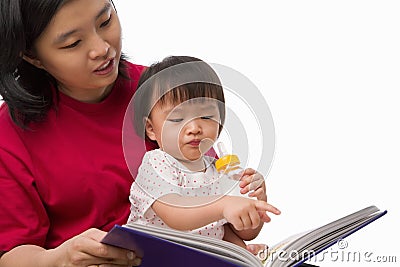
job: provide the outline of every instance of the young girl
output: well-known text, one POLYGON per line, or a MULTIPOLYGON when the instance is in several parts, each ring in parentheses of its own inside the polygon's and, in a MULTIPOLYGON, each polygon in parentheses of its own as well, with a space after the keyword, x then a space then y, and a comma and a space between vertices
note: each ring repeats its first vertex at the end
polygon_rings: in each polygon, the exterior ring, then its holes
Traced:
POLYGON ((266 212, 280 213, 277 209, 266 202, 265 185, 260 174, 250 169, 244 171, 241 186, 246 194, 250 188, 255 190, 250 194, 258 199, 256 200, 235 196, 227 196, 228 185, 217 172, 214 166, 214 158, 203 155, 209 150, 221 131, 225 116, 225 111, 223 90, 218 77, 209 65, 197 58, 171 56, 161 62, 154 64, 144 71, 138 84, 139 88, 134 97, 134 123, 136 132, 143 137, 157 143, 160 148, 146 153, 144 157, 135 181, 132 185, 130 194, 131 212, 128 223, 149 224, 162 227, 168 227, 223 239, 245 247, 243 240, 252 240, 260 231, 264 222, 271 221, 266 212))

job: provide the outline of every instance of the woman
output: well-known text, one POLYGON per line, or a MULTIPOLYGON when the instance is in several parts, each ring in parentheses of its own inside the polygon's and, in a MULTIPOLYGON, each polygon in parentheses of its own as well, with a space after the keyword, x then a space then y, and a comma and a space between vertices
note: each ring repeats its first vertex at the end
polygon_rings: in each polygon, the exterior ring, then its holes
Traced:
MULTIPOLYGON (((139 265, 141 261, 133 252, 104 245, 99 242, 108 230, 115 224, 125 224, 129 213, 129 189, 133 179, 125 163, 121 143, 121 130, 126 107, 133 94, 143 67, 128 63, 121 56, 121 27, 112 2, 108 0, 2 0, 0 20, 2 24, 0 31, 0 92, 5 102, 0 109, 0 191, 3 199, 0 203, 0 266, 126 266, 139 265)), ((135 153, 139 162, 145 151, 142 140, 138 139, 135 153)))
POLYGON ((104 245, 100 241, 107 231, 116 224, 126 223, 130 210, 129 189, 145 151, 155 147, 150 143, 145 143, 135 134, 129 139, 130 145, 135 148, 130 156, 130 171, 125 161, 122 146, 122 125, 126 108, 133 95, 143 67, 125 61, 121 52, 121 28, 112 0, 2 0, 0 6, 0 93, 5 102, 0 108, 0 192, 3 199, 0 204, 0 267, 7 266, 138 266, 141 262, 134 252, 104 245))

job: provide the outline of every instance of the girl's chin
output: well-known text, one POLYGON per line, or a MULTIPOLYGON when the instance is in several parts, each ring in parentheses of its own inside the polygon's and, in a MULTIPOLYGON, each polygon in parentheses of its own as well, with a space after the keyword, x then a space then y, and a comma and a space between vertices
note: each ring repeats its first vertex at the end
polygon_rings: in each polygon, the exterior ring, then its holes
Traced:
POLYGON ((200 158, 181 158, 180 161, 190 163, 196 162, 200 160, 200 158))
POLYGON ((198 161, 202 159, 202 155, 200 153, 197 155, 180 155, 180 157, 178 158, 176 158, 183 162, 189 162, 187 163, 194 162, 198 161))

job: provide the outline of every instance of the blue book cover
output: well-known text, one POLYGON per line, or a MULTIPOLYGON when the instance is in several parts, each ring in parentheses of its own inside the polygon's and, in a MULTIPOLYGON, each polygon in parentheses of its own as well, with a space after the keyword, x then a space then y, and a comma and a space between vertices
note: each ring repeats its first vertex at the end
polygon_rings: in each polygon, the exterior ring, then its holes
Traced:
POLYGON ((143 259, 141 266, 146 267, 164 266, 185 267, 189 266, 194 267, 214 266, 229 267, 235 267, 240 266, 228 261, 205 253, 174 242, 169 241, 161 238, 126 227, 116 225, 107 235, 102 241, 104 243, 128 249, 134 251, 137 255, 143 259))
POLYGON ((269 266, 273 267, 300 266, 314 266, 303 262, 333 245, 339 240, 352 234, 386 214, 387 210, 381 212, 376 206, 370 206, 332 222, 304 233, 295 235, 286 239, 268 250, 265 258, 261 259, 253 255, 245 249, 231 243, 218 239, 165 228, 132 224, 122 226, 116 225, 107 234, 101 242, 107 244, 132 250, 142 258, 142 267, 165 266, 184 267, 188 266, 195 267, 213 266, 230 267, 246 266, 259 267, 269 266), (300 252, 309 251, 313 252, 296 261, 285 261, 272 255, 278 253, 282 256, 293 251, 300 252))

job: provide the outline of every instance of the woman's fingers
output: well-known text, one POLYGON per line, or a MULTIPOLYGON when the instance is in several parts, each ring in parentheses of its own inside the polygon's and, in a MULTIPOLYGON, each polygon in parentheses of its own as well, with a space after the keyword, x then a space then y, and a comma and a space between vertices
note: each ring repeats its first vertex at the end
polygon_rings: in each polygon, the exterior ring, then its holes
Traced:
POLYGON ((92 266, 94 267, 125 267, 140 266, 141 262, 142 261, 138 258, 139 261, 129 265, 112 264, 98 264, 92 266))
POLYGON ((257 255, 260 251, 265 250, 269 247, 265 244, 250 244, 246 246, 246 249, 252 253, 252 254, 257 255))
POLYGON ((258 173, 250 175, 247 175, 242 177, 240 182, 239 185, 242 189, 241 192, 246 193, 250 191, 255 190, 261 187, 263 187, 262 186, 264 182, 264 177, 258 173))
POLYGON ((109 266, 138 266, 142 260, 136 257, 134 252, 124 249, 100 243, 100 240, 104 237, 106 233, 97 229, 90 229, 70 240, 66 243, 64 245, 68 246, 69 256, 73 266, 88 266, 92 265, 109 266))

